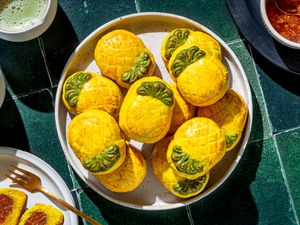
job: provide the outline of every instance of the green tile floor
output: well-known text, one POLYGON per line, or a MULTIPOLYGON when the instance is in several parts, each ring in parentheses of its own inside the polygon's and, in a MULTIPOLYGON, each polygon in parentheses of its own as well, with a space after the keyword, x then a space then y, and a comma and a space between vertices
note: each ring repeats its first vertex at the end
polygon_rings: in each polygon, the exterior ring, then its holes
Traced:
POLYGON ((156 0, 125 0, 79 1, 59 0, 59 7, 54 21, 49 29, 37 39, 21 43, 14 43, 0 40, 0 64, 7 81, 6 97, 0 112, 0 146, 9 146, 29 151, 47 162, 56 169, 66 182, 72 193, 78 207, 104 224, 192 224, 210 225, 221 224, 240 225, 266 224, 299 225, 300 209, 300 76, 293 76, 271 65, 254 51, 247 41, 238 32, 223 0, 160 1, 156 0), (152 212, 129 209, 112 203, 98 195, 79 178, 67 163, 57 137, 54 118, 54 105, 56 89, 63 68, 68 58, 78 44, 92 31, 110 20, 127 14, 151 11, 168 12, 188 17, 204 25, 219 35, 233 50, 241 62, 249 80, 253 97, 253 127, 248 146, 237 168, 225 183, 212 194, 204 199, 189 206, 173 210, 152 212))

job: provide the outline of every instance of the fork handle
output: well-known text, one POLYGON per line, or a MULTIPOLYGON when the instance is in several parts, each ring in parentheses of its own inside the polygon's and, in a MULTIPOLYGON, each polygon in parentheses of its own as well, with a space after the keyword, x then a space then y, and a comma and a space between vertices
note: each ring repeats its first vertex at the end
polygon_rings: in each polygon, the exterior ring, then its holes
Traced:
POLYGON ((39 190, 46 195, 55 200, 65 207, 66 208, 70 210, 76 214, 80 216, 94 225, 103 225, 92 218, 82 212, 76 208, 66 202, 55 195, 51 193, 46 189, 42 187, 40 187, 39 190))

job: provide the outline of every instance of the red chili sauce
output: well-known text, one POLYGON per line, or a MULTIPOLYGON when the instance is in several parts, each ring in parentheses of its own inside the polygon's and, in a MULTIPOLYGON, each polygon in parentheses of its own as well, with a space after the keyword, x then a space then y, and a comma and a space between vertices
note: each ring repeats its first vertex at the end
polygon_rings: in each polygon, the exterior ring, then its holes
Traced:
MULTIPOLYGON (((274 2, 274 0, 267 0, 266 3, 266 7, 267 15, 272 25, 277 32, 284 37, 289 40, 298 43, 300 43, 300 16, 294 15, 289 15, 285 14, 279 10, 276 6, 274 2)), ((300 8, 300 5, 297 6, 300 8)))

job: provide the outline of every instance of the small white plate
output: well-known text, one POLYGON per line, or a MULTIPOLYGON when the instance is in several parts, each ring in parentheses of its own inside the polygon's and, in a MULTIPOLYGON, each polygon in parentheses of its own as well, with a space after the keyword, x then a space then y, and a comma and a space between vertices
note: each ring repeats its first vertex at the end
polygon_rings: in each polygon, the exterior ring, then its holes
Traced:
POLYGON ((241 158, 247 143, 250 134, 252 122, 252 97, 248 81, 244 71, 238 59, 225 42, 214 33, 202 25, 187 18, 171 14, 161 13, 138 13, 119 18, 107 23, 100 27, 88 36, 76 49, 68 61, 62 74, 57 90, 55 106, 55 114, 56 126, 60 142, 66 156, 72 167, 88 186, 104 197, 111 201, 127 207, 146 210, 157 210, 177 208, 197 201, 211 193, 225 181, 232 172, 241 158), (100 74, 99 68, 96 65, 94 59, 94 50, 98 40, 105 34, 116 29, 125 29, 134 33, 140 37, 148 48, 154 55, 157 66, 154 74, 161 75, 164 80, 172 82, 161 56, 160 52, 162 42, 168 33, 174 29, 184 27, 204 31, 216 39, 222 47, 223 58, 223 62, 228 69, 230 78, 230 87, 236 91, 244 98, 249 110, 248 118, 244 133, 239 145, 225 156, 211 171, 210 179, 204 191, 195 197, 187 199, 182 199, 175 197, 164 188, 152 173, 150 155, 154 145, 145 144, 133 141, 130 142, 141 151, 148 163, 147 174, 143 182, 134 191, 127 193, 113 193, 100 184, 93 174, 87 172, 77 158, 68 144, 66 136, 67 129, 72 117, 67 111, 63 104, 61 97, 63 84, 66 77, 77 71, 82 70, 90 71, 100 74))
POLYGON ((0 67, 0 107, 2 106, 5 96, 6 90, 5 79, 1 69, 0 67))
POLYGON ((42 160, 34 155, 24 151, 6 147, 0 147, 0 187, 3 188, 11 187, 12 188, 18 189, 26 193, 28 198, 26 208, 31 208, 34 204, 39 203, 47 204, 59 209, 64 215, 64 225, 78 225, 78 218, 75 214, 70 211, 60 207, 57 203, 52 201, 40 192, 36 192, 32 193, 25 190, 21 188, 17 184, 13 183, 10 179, 4 177, 8 170, 10 165, 14 165, 21 168, 29 171, 37 175, 41 178, 42 186, 44 187, 52 193, 69 203, 70 205, 74 206, 74 201, 70 192, 67 186, 63 180, 60 176, 52 167, 42 160))

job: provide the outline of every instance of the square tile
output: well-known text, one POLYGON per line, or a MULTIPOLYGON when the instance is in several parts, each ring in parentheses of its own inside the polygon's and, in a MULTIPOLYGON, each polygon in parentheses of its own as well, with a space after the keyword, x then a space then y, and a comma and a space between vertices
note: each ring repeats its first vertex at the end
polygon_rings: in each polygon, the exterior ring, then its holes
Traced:
POLYGON ((0 133, 1 137, 0 141, 0 145, 3 146, 18 148, 22 150, 28 151, 44 160, 58 172, 70 189, 73 189, 72 181, 69 172, 69 168, 66 159, 59 142, 56 131, 53 109, 53 102, 51 92, 47 90, 43 90, 20 98, 6 100, 0 110, 0 133))
POLYGON ((240 38, 238 34, 237 30, 232 20, 226 7, 225 1, 213 0, 184 1, 176 0, 171 1, 151 0, 136 0, 138 11, 145 12, 164 12, 171 13, 187 17, 205 26, 210 29, 222 38, 226 42, 234 40, 240 38))
POLYGON ((294 75, 280 69, 268 62, 260 56, 258 54, 254 54, 254 59, 257 63, 257 69, 267 108, 270 120, 272 125, 272 129, 273 133, 277 133, 291 128, 300 127, 300 79, 299 75, 294 75))
POLYGON ((245 45, 247 42, 240 41, 229 45, 236 55, 240 61, 243 67, 249 82, 252 94, 253 110, 253 122, 251 135, 249 141, 261 140, 270 137, 272 133, 266 110, 266 107, 262 91, 260 85, 255 67, 255 64, 245 45))
POLYGON ((51 25, 46 32, 41 35, 38 40, 42 51, 43 51, 47 65, 47 68, 51 78, 51 83, 52 87, 57 85, 60 79, 63 70, 67 61, 79 43, 76 33, 65 13, 59 6, 54 20, 51 25))
POLYGON ((278 146, 279 151, 287 181, 287 185, 288 185, 298 217, 298 221, 300 218, 300 179, 299 181, 300 175, 300 128, 296 129, 285 132, 279 134, 275 136, 278 146))
POLYGON ((60 6, 66 14, 72 25, 80 42, 93 31, 105 23, 115 18, 129 14, 136 13, 136 8, 133 0, 124 0, 120 1, 116 0, 94 1, 90 0, 78 1, 60 0, 59 3, 60 6))
POLYGON ((26 94, 41 89, 50 87, 50 80, 48 76, 43 57, 39 44, 38 39, 34 39, 30 41, 24 42, 11 42, 5 41, 0 39, 0 58, 1 66, 2 70, 7 82, 9 91, 12 96, 18 96, 26 94))
POLYGON ((160 225, 170 224, 179 225, 186 224, 190 224, 186 209, 184 207, 177 209, 169 210, 153 211, 149 211, 137 210, 124 207, 111 202, 105 199, 93 191, 93 190, 89 188, 81 192, 80 195, 81 206, 83 210, 86 214, 90 215, 97 219, 104 224, 115 224, 130 225, 153 224, 160 225))
POLYGON ((224 184, 212 194, 201 201, 190 206, 194 223, 195 225, 200 224, 208 224, 212 225, 217 224, 240 224, 245 225, 262 224, 297 224, 295 220, 295 216, 292 211, 288 194, 281 171, 279 160, 276 151, 276 147, 272 138, 249 144, 239 164, 234 172, 224 184))

